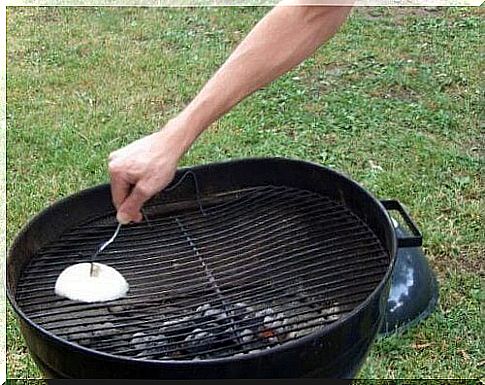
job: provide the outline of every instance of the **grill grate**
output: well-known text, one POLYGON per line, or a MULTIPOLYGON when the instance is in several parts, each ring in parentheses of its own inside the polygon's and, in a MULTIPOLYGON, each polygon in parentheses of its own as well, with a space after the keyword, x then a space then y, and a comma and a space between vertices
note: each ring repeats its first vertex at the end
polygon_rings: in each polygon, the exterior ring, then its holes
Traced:
POLYGON ((371 230, 345 207, 325 197, 308 191, 280 186, 262 186, 203 199, 203 213, 196 202, 172 204, 153 204, 146 208, 148 222, 123 227, 114 243, 98 256, 98 261, 119 269, 131 286, 126 298, 105 303, 84 304, 60 298, 54 294, 55 281, 62 270, 71 264, 90 261, 93 250, 111 234, 116 223, 112 214, 71 229, 58 240, 40 249, 20 277, 15 298, 26 315, 40 326, 63 339, 103 352, 141 359, 183 360, 225 357, 258 351, 302 337, 337 320, 360 304, 374 289, 384 276, 390 261, 389 256, 371 230))

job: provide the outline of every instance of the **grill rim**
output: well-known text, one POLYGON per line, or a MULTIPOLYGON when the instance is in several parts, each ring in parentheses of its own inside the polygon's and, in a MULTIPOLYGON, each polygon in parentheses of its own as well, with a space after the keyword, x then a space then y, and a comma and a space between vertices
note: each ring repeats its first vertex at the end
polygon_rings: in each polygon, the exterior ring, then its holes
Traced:
MULTIPOLYGON (((56 212, 64 205, 70 205, 76 201, 83 202, 83 198, 95 193, 110 193, 110 184, 106 183, 85 189, 63 198, 44 209, 31 218, 14 239, 8 251, 6 267, 6 295, 9 302, 19 317, 24 322, 43 337, 58 345, 65 346, 82 354, 89 354, 95 357, 133 364, 152 364, 160 366, 212 366, 216 364, 228 364, 238 360, 253 360, 291 349, 297 349, 312 341, 318 339, 350 322, 367 308, 379 293, 384 290, 386 300, 390 286, 390 277, 394 268, 398 246, 398 240, 388 211, 382 202, 375 197, 372 193, 342 172, 323 166, 314 162, 288 158, 276 157, 260 157, 256 158, 236 159, 196 166, 179 168, 173 180, 168 187, 174 185, 188 170, 197 174, 197 170, 212 166, 226 166, 240 162, 275 162, 292 163, 329 174, 333 180, 338 179, 349 185, 367 198, 366 204, 373 204, 383 213, 381 226, 389 229, 390 240, 389 263, 386 271, 381 280, 367 298, 352 310, 333 322, 300 338, 279 344, 260 351, 236 356, 195 360, 174 360, 166 359, 162 360, 142 359, 111 354, 82 346, 60 337, 48 331, 29 318, 22 310, 16 300, 12 290, 13 283, 11 278, 14 255, 18 248, 22 249, 25 237, 39 221, 44 221, 45 217, 56 212)), ((99 218, 100 214, 96 214, 79 221, 78 225, 99 218)), ((105 211, 102 216, 109 215, 110 211, 105 211)), ((114 206, 112 210, 113 216, 115 212, 114 206)), ((17 281, 14 288, 16 292, 17 281)), ((22 266, 21 271, 26 267, 22 266)))

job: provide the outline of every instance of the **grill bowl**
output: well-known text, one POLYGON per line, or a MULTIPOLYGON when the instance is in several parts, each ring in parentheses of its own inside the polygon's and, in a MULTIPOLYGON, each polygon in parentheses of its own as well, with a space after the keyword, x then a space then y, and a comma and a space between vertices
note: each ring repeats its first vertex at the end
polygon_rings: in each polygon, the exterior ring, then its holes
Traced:
MULTIPOLYGON (((397 239, 387 211, 378 200, 352 180, 332 170, 307 162, 275 158, 238 160, 189 168, 196 176, 196 182, 188 180, 172 191, 159 194, 146 204, 149 222, 137 226, 156 226, 170 217, 174 233, 179 232, 190 246, 191 240, 197 246, 192 257, 204 261, 217 261, 219 242, 227 242, 241 217, 242 226, 263 226, 263 237, 268 230, 267 225, 282 213, 280 226, 292 210, 303 210, 297 202, 308 199, 316 206, 302 212, 296 224, 315 224, 314 228, 303 227, 294 233, 303 237, 301 242, 319 248, 314 256, 307 252, 310 261, 321 263, 322 251, 329 240, 327 232, 334 221, 324 206, 329 203, 357 222, 381 249, 379 276, 365 292, 365 296, 352 303, 329 322, 322 322, 306 334, 285 340, 267 349, 236 355, 229 353, 195 360, 186 352, 186 360, 176 356, 153 359, 146 353, 140 357, 123 355, 114 350, 96 348, 79 340, 65 338, 51 325, 59 320, 52 319, 53 313, 69 314, 75 304, 62 302, 63 308, 45 293, 58 272, 75 261, 76 255, 57 264, 54 251, 74 236, 83 241, 88 237, 83 229, 92 227, 96 233, 113 228, 115 212, 112 203, 108 184, 80 192, 54 204, 32 219, 16 238, 10 250, 7 265, 7 296, 19 318, 22 332, 33 358, 49 378, 157 378, 164 379, 209 378, 342 377, 352 377, 360 368, 381 324, 389 291, 390 277, 397 248, 397 239), (215 242, 209 239, 201 249, 198 245, 199 239, 213 236, 203 230, 208 226, 220 226, 221 208, 224 204, 232 219, 230 229, 215 242), (235 219, 231 204, 246 213, 235 219), (266 209, 270 220, 265 222, 258 213, 266 209), (36 274, 47 276, 43 285, 42 278, 36 279, 36 274), (198 201, 207 213, 200 213, 198 201), (253 199, 250 204, 243 199, 253 199), (277 201, 284 195, 286 200, 277 201), (31 287, 39 293, 29 291, 31 287)), ((225 247, 233 257, 244 247, 254 248, 250 263, 259 270, 268 270, 258 264, 260 243, 247 236, 242 245, 236 244, 225 247)), ((234 288, 247 285, 248 273, 243 266, 236 266, 236 270, 229 274, 218 273, 226 283, 236 276, 234 288)), ((355 270, 347 271, 344 283, 357 279, 358 264, 354 264, 355 270)), ((340 268, 337 259, 328 259, 327 272, 340 268)), ((283 239, 283 256, 298 252, 302 247, 285 248, 283 239)), ((180 169, 173 180, 180 181, 186 174, 187 169, 180 169)), ((345 302, 345 291, 340 291, 339 306, 345 302)), ((93 243, 85 248, 87 254, 99 239, 94 237, 93 243)), ((318 285, 325 286, 329 278, 324 275, 318 285)), ((346 232, 343 236, 359 238, 359 234, 346 232)), ((134 244, 128 230, 126 244, 134 244)), ((318 278, 308 273, 309 280, 313 282, 318 278)), ((173 245, 167 248, 166 253, 173 252, 173 245)), ((227 289, 221 285, 223 299, 227 289)), ((332 288, 339 293, 339 283, 332 288)), ((276 286, 276 297, 282 287, 276 286)), ((276 263, 276 269, 286 267, 276 263)), ((140 230, 133 226, 133 234, 140 230)), ((88 256, 81 253, 80 260, 88 256)), ((333 250, 330 243, 326 250, 333 250)), ((290 239, 287 244, 296 244, 290 239)), ((102 240, 104 235, 96 234, 102 240)), ((368 268, 363 264, 360 270, 368 268)))

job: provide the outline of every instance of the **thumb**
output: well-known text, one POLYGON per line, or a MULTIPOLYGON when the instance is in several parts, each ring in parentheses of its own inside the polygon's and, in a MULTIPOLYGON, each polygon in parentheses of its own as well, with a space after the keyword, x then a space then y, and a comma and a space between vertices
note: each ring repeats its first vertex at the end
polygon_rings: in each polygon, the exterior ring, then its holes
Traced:
POLYGON ((117 219, 120 223, 125 224, 131 222, 129 221, 140 222, 142 219, 142 215, 140 211, 144 203, 150 198, 152 194, 147 189, 143 187, 138 183, 132 190, 128 196, 123 202, 120 206, 117 213, 117 219))

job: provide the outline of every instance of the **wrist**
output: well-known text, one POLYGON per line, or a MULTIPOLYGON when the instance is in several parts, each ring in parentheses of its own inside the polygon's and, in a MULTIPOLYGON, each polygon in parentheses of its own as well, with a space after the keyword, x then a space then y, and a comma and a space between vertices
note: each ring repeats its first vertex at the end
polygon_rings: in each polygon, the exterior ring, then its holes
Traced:
POLYGON ((184 124, 190 127, 193 132, 198 136, 199 135, 214 122, 217 117, 215 113, 211 111, 214 107, 214 103, 210 103, 202 99, 199 94, 191 103, 187 105, 175 119, 179 120, 184 124))
POLYGON ((163 145, 163 151, 168 151, 175 159, 177 163, 188 150, 192 144, 197 138, 198 134, 194 130, 189 121, 185 120, 180 116, 171 119, 158 131, 157 136, 163 145))

